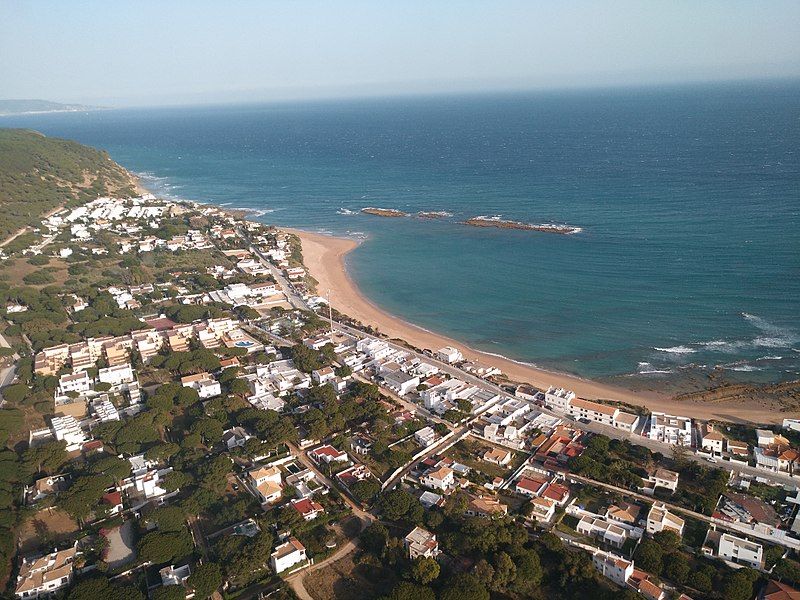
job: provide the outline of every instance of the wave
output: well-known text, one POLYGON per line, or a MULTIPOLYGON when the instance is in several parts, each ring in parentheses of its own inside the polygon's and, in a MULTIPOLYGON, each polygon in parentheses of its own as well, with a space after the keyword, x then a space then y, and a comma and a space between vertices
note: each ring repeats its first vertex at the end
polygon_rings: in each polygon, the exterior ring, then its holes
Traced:
POLYGON ((753 345, 758 346, 772 348, 788 348, 800 340, 800 334, 794 329, 787 327, 782 327, 774 324, 759 316, 744 312, 741 312, 742 317, 758 329, 765 335, 757 337, 753 340, 753 345))
POLYGON ((697 350, 686 346, 680 345, 678 346, 671 347, 667 348, 657 347, 652 348, 657 351, 674 354, 689 354, 697 352, 697 350))
POLYGON ((728 367, 722 367, 729 370, 739 372, 749 372, 760 371, 763 369, 754 365, 744 364, 745 365, 740 365, 728 367))
POLYGON ((357 213, 359 212, 344 208, 339 208, 336 212, 337 214, 342 215, 347 215, 347 216, 359 214, 357 213))
MULTIPOLYGON (((539 369, 543 368, 534 363, 520 360, 514 359, 502 354, 490 352, 485 350, 480 350, 481 353, 498 358, 520 365, 534 368, 539 369)), ((431 331, 426 329, 419 327, 427 332, 434 333, 431 331)))
POLYGON ((772 355, 768 355, 757 358, 756 360, 762 361, 773 360, 782 360, 783 358, 782 356, 772 355))
POLYGON ((746 347, 750 346, 753 342, 742 340, 731 341, 723 340, 714 340, 706 342, 698 342, 696 345, 707 351, 727 353, 732 354, 746 347))

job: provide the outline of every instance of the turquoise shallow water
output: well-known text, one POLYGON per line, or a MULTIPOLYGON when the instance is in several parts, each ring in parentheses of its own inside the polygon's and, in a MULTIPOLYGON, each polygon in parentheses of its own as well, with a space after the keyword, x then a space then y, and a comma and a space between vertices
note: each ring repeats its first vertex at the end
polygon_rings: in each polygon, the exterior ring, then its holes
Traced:
POLYGON ((580 375, 639 384, 693 378, 714 369, 730 378, 772 381, 798 378, 800 363, 800 83, 773 83, 762 84, 492 96, 419 98, 299 104, 144 109, 0 118, 0 126, 25 126, 104 148, 123 165, 144 175, 146 183, 165 195, 252 209, 266 222, 367 239, 349 258, 349 270, 363 291, 380 306, 424 327, 450 335, 480 349, 580 375), (466 227, 458 222, 474 215, 495 215, 528 222, 559 222, 584 228, 574 236, 466 227), (357 213, 364 206, 447 211, 453 216, 442 220, 388 219, 357 213))

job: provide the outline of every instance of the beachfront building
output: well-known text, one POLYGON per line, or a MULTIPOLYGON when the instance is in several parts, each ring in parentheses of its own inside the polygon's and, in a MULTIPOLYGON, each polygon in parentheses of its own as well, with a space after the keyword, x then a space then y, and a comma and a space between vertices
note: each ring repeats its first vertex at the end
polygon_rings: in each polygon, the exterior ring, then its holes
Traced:
POLYGON ((569 405, 576 397, 574 392, 553 386, 552 386, 545 392, 544 399, 545 406, 551 409, 562 413, 566 413, 569 405))
POLYGON ((720 455, 724 451, 725 439, 721 432, 715 430, 712 424, 708 423, 704 423, 702 431, 701 446, 702 451, 715 455, 720 455))
POLYGON ((692 419, 688 417, 670 415, 660 412, 652 412, 647 436, 651 439, 670 444, 691 447, 692 443, 692 419))
POLYGON ((449 364, 453 364, 461 362, 465 359, 462 354, 457 348, 447 346, 440 349, 436 352, 436 356, 440 361, 445 362, 449 364))

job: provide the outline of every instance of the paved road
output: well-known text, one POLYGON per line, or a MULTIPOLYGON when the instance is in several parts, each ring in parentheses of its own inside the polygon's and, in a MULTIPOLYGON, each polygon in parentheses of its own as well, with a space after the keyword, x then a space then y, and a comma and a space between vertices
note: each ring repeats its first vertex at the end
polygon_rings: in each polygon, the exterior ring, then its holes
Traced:
POLYGON ((451 437, 445 437, 436 442, 432 445, 421 455, 404 466, 401 471, 384 482, 382 486, 382 490, 391 490, 421 462, 427 458, 436 454, 444 448, 455 444, 469 433, 469 423, 456 430, 451 437))
MULTIPOLYGON (((10 357, 11 363, 10 365, 0 370, 0 409, 6 403, 2 396, 2 389, 12 383, 16 377, 17 361, 19 360, 20 356, 16 353, 10 357)), ((10 348, 10 346, 5 338, 0 333, 0 347, 6 348, 10 348)))

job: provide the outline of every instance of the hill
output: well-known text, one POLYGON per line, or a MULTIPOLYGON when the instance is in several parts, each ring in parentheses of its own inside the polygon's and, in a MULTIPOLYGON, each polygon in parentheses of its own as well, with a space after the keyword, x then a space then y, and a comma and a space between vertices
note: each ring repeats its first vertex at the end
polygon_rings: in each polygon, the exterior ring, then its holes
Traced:
POLYGON ((114 194, 122 196, 136 195, 136 181, 130 173, 111 159, 107 153, 69 140, 50 138, 32 130, 10 129, 0 129, 0 240, 27 226, 37 225, 43 215, 61 206, 73 206, 100 196, 114 194))
POLYGON ((66 104, 44 100, 34 99, 0 99, 0 116, 31 113, 54 112, 67 112, 74 111, 95 110, 95 107, 77 104, 66 104))

